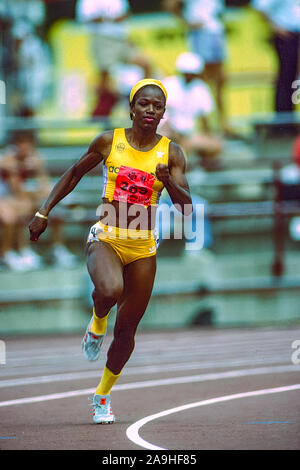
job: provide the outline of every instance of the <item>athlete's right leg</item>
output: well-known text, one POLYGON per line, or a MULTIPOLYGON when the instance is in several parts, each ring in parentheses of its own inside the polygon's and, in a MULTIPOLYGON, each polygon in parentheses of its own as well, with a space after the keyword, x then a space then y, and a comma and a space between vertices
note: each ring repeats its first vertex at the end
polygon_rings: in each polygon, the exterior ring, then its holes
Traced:
POLYGON ((93 296, 94 306, 96 316, 100 318, 104 317, 117 302, 123 291, 123 265, 118 255, 110 245, 104 242, 99 241, 88 244, 86 254, 87 268, 94 286, 93 296))
POLYGON ((94 286, 94 290, 92 295, 94 304, 93 315, 88 326, 82 342, 82 350, 87 359, 93 361, 98 359, 102 342, 106 332, 107 318, 111 307, 115 305, 123 292, 123 266, 120 259, 111 246, 106 243, 99 241, 88 244, 86 252, 87 264, 87 268, 94 286))

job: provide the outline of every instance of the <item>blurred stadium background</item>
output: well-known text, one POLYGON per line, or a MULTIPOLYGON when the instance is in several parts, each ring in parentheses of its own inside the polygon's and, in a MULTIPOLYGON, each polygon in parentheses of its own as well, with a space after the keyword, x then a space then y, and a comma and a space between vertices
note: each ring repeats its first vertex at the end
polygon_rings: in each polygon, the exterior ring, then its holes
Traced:
MULTIPOLYGON (((224 14, 228 51, 225 67, 226 72, 225 99, 230 125, 236 135, 225 137, 225 144, 215 168, 191 170, 188 174, 192 195, 206 200, 206 223, 210 229, 203 250, 186 252, 184 240, 164 240, 159 248, 157 276, 153 296, 140 328, 219 327, 289 325, 300 322, 300 234, 298 230, 300 212, 298 183, 287 185, 281 178, 283 168, 292 168, 294 141, 300 133, 300 105, 291 113, 274 113, 274 86, 278 63, 270 38, 270 30, 258 13, 251 8, 248 1, 227 0, 224 14)), ((90 141, 104 129, 130 124, 127 106, 116 106, 107 118, 92 118, 99 75, 91 50, 89 29, 76 20, 76 0, 2 0, 0 7, 1 36, 0 79, 5 89, 5 98, 0 105, 0 153, 6 146, 13 131, 30 128, 35 131, 38 148, 42 153, 53 183, 68 166, 85 152, 90 141), (18 64, 14 59, 14 50, 23 20, 42 41, 44 52, 41 56, 42 97, 32 113, 21 112, 22 88, 18 88, 18 64)), ((97 219, 95 211, 100 202, 101 186, 101 169, 97 168, 84 178, 61 206, 65 211, 65 243, 78 260, 74 267, 62 268, 48 263, 49 233, 45 234, 34 248, 45 259, 43 268, 19 272, 2 266, 0 272, 0 335, 43 333, 71 333, 84 331, 91 312, 90 285, 84 261, 84 246, 89 227, 97 219)), ((154 66, 159 76, 173 75, 176 56, 188 48, 182 23, 176 16, 164 10, 159 0, 130 0, 131 14, 127 21, 130 40, 154 66)), ((213 112, 211 120, 217 134, 217 119, 213 112)), ((111 314, 110 328, 115 320, 111 314)))

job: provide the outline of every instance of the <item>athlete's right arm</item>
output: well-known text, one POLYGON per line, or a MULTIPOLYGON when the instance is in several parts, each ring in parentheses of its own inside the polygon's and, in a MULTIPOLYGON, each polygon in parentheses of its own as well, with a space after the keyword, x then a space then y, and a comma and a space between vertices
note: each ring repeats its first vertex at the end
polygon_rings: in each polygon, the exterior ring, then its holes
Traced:
MULTIPOLYGON (((48 215, 55 205, 65 197, 72 192, 83 176, 106 158, 110 151, 112 139, 112 132, 110 131, 104 133, 99 136, 91 143, 87 152, 65 172, 54 186, 47 199, 42 205, 39 210, 39 213, 48 218, 48 215)), ((47 226, 47 219, 35 216, 34 217, 29 224, 30 238, 33 241, 37 241, 40 235, 43 233, 47 226)))

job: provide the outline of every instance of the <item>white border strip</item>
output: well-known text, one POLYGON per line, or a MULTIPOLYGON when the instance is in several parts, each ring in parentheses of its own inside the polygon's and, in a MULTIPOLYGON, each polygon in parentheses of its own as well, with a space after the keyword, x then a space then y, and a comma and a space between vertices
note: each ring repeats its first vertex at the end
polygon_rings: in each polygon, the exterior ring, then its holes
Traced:
MULTIPOLYGON (((28 377, 24 377, 0 380, 0 388, 7 388, 27 385, 74 381, 98 378, 100 373, 97 369, 88 371, 61 373, 28 377)), ((264 366, 248 369, 237 369, 228 371, 213 373, 207 373, 190 377, 199 377, 199 381, 219 379, 226 378, 229 373, 229 378, 234 376, 231 374, 237 373, 239 377, 243 374, 249 375, 253 375, 274 372, 300 371, 300 365, 293 364, 283 365, 275 365, 273 361, 273 365, 264 366)), ((197 369, 205 369, 214 367, 216 363, 202 363, 197 362, 186 364, 171 364, 159 366, 135 366, 126 368, 122 373, 122 377, 143 374, 143 375, 160 373, 166 371, 170 372, 185 371, 197 369)), ((238 360, 230 363, 226 370, 229 366, 236 367, 250 364, 248 361, 244 362, 238 360)), ((225 368, 220 366, 220 370, 225 368)), ((250 362, 253 366, 253 361, 250 362)))
POLYGON ((258 390, 254 391, 223 396, 201 401, 184 405, 170 409, 151 415, 140 420, 128 427, 126 431, 126 434, 129 440, 142 447, 151 450, 168 450, 168 449, 154 445, 146 441, 139 436, 139 431, 142 426, 151 421, 175 413, 197 407, 204 406, 227 401, 232 400, 249 397, 278 393, 300 389, 300 384, 293 385, 268 389, 258 390))
MULTIPOLYGON (((263 367, 250 369, 243 369, 196 375, 174 377, 163 379, 156 379, 137 382, 133 382, 125 384, 118 384, 114 386, 113 391, 145 388, 150 387, 167 386, 177 384, 191 383, 236 378, 255 375, 259 375, 299 371, 300 370, 300 366, 292 365, 284 365, 280 366, 263 367)), ((92 394, 95 392, 95 388, 90 388, 70 391, 50 394, 32 397, 28 397, 4 401, 0 402, 0 407, 3 407, 41 402, 52 400, 60 399, 92 394)))

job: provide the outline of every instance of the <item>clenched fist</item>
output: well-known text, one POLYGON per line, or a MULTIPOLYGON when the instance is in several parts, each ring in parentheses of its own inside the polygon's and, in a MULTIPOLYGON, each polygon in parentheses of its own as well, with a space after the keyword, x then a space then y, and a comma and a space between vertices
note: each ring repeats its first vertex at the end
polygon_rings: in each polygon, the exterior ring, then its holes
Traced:
POLYGON ((44 232, 47 227, 47 220, 35 216, 31 221, 29 225, 30 239, 32 241, 38 241, 39 236, 44 232))
POLYGON ((157 179, 166 184, 170 177, 170 174, 168 166, 164 164, 160 163, 156 165, 156 175, 157 179))

